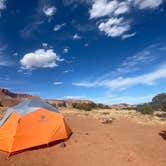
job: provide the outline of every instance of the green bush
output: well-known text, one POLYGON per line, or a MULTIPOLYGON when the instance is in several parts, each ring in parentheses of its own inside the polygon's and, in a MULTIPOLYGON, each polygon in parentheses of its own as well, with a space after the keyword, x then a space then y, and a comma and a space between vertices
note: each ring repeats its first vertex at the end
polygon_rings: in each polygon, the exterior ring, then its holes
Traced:
POLYGON ((58 103, 58 107, 66 107, 66 103, 64 102, 60 103, 58 103))
POLYGON ((71 105, 74 106, 72 107, 80 110, 91 111, 91 110, 96 108, 98 106, 94 103, 87 103, 89 104, 82 103, 84 104, 79 103, 75 103, 71 105))
POLYGON ((102 104, 97 104, 97 108, 102 109, 110 109, 112 108, 108 105, 102 104))
POLYGON ((153 107, 157 110, 166 111, 166 93, 162 93, 160 94, 159 94, 154 97, 153 96, 152 102, 153 103, 151 103, 153 107))
POLYGON ((74 103, 72 104, 73 108, 75 108, 80 110, 91 111, 93 109, 112 109, 107 105, 101 104, 89 103, 85 104, 87 103, 81 103, 83 104, 79 103, 74 103))
POLYGON ((153 114, 154 112, 154 110, 151 104, 147 103, 140 105, 137 106, 137 111, 142 113, 143 114, 153 114))

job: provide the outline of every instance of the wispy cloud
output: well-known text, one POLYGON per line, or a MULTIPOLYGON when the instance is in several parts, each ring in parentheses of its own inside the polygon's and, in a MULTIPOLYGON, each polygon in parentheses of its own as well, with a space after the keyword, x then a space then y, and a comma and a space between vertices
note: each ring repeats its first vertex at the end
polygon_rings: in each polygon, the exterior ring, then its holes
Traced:
POLYGON ((63 50, 63 53, 68 53, 69 51, 69 47, 65 47, 63 50))
POLYGON ((80 40, 81 38, 81 36, 77 34, 74 34, 73 36, 73 40, 80 40))
POLYGON ((117 76, 121 76, 122 74, 124 75, 136 72, 136 71, 140 71, 144 66, 149 64, 157 60, 158 59, 160 59, 163 54, 160 54, 161 49, 160 51, 161 46, 157 44, 154 44, 147 47, 141 51, 138 52, 133 55, 126 58, 112 71, 105 74, 97 78, 97 81, 102 81, 102 80, 117 76))
POLYGON ((55 25, 53 30, 56 31, 58 31, 67 24, 64 23, 62 24, 57 24, 55 25))
POLYGON ((56 8, 55 6, 44 6, 43 9, 44 14, 49 17, 54 15, 55 14, 57 9, 56 8))
POLYGON ((6 1, 8 0, 0 0, 0 17, 1 15, 1 11, 5 9, 6 9, 6 1))
POLYGON ((151 45, 147 47, 141 51, 137 53, 132 56, 127 57, 118 67, 115 72, 117 73, 115 74, 120 73, 120 74, 122 73, 126 73, 135 71, 140 69, 141 66, 146 64, 150 63, 158 58, 159 58, 161 57, 156 54, 156 53, 158 50, 158 46, 154 44, 155 45, 151 45))
POLYGON ((136 35, 136 31, 135 33, 125 34, 122 36, 122 40, 133 37, 136 35))
POLYGON ((154 9, 160 6, 164 1, 165 0, 134 0, 134 5, 140 9, 144 9, 149 8, 154 9))
POLYGON ((134 76, 135 72, 140 70, 141 71, 144 66, 149 64, 160 59, 163 54, 160 54, 163 52, 159 49, 163 47, 159 44, 154 44, 149 46, 143 50, 137 53, 132 56, 130 56, 125 59, 122 62, 116 69, 101 76, 96 78, 96 79, 89 81, 74 82, 73 85, 77 86, 88 87, 100 87, 98 86, 104 87, 108 87, 115 90, 120 89, 124 89, 133 86, 141 84, 146 85, 153 85, 158 81, 156 80, 164 79, 166 76, 166 63, 160 64, 156 67, 156 69, 148 73, 146 73, 139 75, 138 74, 134 76), (128 75, 132 73, 132 76, 128 76, 128 75))
POLYGON ((98 27, 100 31, 104 31, 107 36, 110 37, 110 36, 113 37, 121 36, 122 35, 126 32, 130 30, 130 23, 129 21, 125 21, 123 17, 118 18, 114 17, 109 18, 107 21, 105 21, 101 22, 98 27))
POLYGON ((85 96, 64 96, 64 99, 85 99, 87 97, 85 96))
POLYGON ((96 98, 92 98, 92 100, 98 103, 113 104, 125 103, 132 104, 141 104, 146 102, 150 102, 152 99, 156 94, 149 94, 151 95, 137 96, 124 96, 126 95, 120 96, 108 96, 96 98))
POLYGON ((7 67, 14 65, 14 63, 6 54, 7 45, 1 45, 0 48, 0 66, 7 67))
POLYGON ((57 82, 53 82, 53 85, 62 85, 63 83, 64 82, 60 82, 56 81, 57 82))
POLYGON ((65 73, 70 73, 74 71, 72 70, 66 70, 62 72, 64 73, 67 74, 65 73))
POLYGON ((87 43, 85 43, 84 46, 87 47, 90 45, 87 43))
POLYGON ((112 89, 112 90, 125 89, 132 86, 139 85, 154 85, 156 84, 158 80, 166 78, 166 63, 165 63, 161 65, 154 70, 148 73, 140 75, 133 77, 120 77, 113 79, 106 79, 98 81, 90 82, 73 83, 73 85, 77 86, 90 87, 99 87, 97 86, 108 87, 112 89))
POLYGON ((52 4, 50 1, 40 0, 39 2, 38 0, 37 6, 34 12, 35 13, 33 13, 28 17, 27 24, 20 32, 21 37, 26 38, 34 37, 35 35, 40 33, 40 28, 38 27, 44 23, 46 18, 43 16, 46 15, 50 20, 51 16, 52 16, 56 13, 56 9, 52 4))
POLYGON ((44 47, 47 47, 49 45, 46 43, 42 43, 43 48, 44 47))

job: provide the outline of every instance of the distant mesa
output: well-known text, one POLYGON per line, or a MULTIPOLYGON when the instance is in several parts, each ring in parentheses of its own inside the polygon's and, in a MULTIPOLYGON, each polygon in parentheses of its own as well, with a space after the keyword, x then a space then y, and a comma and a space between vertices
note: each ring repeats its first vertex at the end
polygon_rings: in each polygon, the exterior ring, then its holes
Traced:
POLYGON ((129 109, 130 108, 131 109, 136 107, 136 105, 132 105, 125 103, 119 103, 121 104, 117 104, 111 105, 111 108, 114 109, 118 110, 123 109, 129 109))
POLYGON ((41 98, 37 96, 33 96, 28 94, 14 93, 8 90, 9 89, 0 88, 0 106, 7 107, 9 107, 15 105, 24 100, 29 99, 37 99, 41 100, 41 98))
POLYGON ((60 100, 54 99, 47 99, 46 101, 51 104, 55 105, 64 104, 65 102, 66 107, 72 107, 73 104, 88 104, 95 103, 89 100, 85 100, 73 99, 60 100))
MULTIPOLYGON (((0 88, 0 106, 3 107, 10 107, 19 103, 22 101, 29 99, 35 99, 42 100, 41 98, 37 96, 33 96, 28 94, 15 93, 8 90, 9 89, 0 88)), ((94 102, 87 100, 77 100, 73 99, 61 100, 54 99, 50 99, 48 100, 44 100, 47 102, 51 104, 56 105, 62 104, 62 106, 64 102, 67 107, 71 107, 73 103, 82 104, 89 104, 94 102)))
MULTIPOLYGON (((9 89, 0 88, 0 106, 3 107, 10 107, 15 105, 21 102, 22 101, 29 99, 33 99, 42 100, 40 97, 27 94, 15 93, 8 90, 9 89)), ((64 106, 69 108, 73 107, 73 104, 93 104, 94 102, 89 100, 71 99, 62 100, 54 99, 46 99, 45 102, 49 102, 48 103, 53 105, 57 107, 62 107, 64 106)), ((120 109, 135 108, 135 105, 131 105, 124 103, 119 103, 121 104, 112 105, 108 105, 113 109, 120 109)))

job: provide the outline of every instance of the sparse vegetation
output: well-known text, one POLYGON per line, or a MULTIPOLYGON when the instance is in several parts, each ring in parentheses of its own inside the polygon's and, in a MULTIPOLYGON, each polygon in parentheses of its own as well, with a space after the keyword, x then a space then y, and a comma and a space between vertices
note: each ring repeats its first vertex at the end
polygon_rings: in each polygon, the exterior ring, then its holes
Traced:
POLYGON ((166 93, 162 93, 160 94, 159 94, 154 97, 153 96, 152 102, 143 104, 142 105, 138 105, 136 109, 138 111, 142 113, 143 114, 153 114, 155 110, 156 111, 166 111, 166 93))
POLYGON ((162 93, 157 95, 152 99, 152 103, 151 103, 154 109, 161 111, 166 111, 166 93, 162 93))
POLYGON ((58 107, 66 107, 66 103, 64 102, 60 103, 58 103, 58 107))
POLYGON ((91 110, 96 108, 97 105, 95 103, 91 103, 85 104, 86 103, 80 104, 81 103, 77 104, 79 103, 75 103, 71 105, 74 106, 72 107, 80 110, 91 111, 91 110))
POLYGON ((72 104, 73 108, 75 108, 81 110, 90 111, 94 109, 112 109, 107 105, 102 104, 90 103, 85 104, 87 103, 80 104, 82 103, 77 104, 79 103, 76 103, 72 104))
POLYGON ((142 113, 143 114, 153 114, 154 112, 154 110, 151 104, 147 103, 140 105, 137 106, 137 111, 142 113))

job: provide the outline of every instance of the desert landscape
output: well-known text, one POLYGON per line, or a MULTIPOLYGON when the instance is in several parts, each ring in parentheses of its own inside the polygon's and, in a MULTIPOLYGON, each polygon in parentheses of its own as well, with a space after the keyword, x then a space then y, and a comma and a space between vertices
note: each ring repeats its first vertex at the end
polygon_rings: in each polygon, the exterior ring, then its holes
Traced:
MULTIPOLYGON (((52 144, 40 147, 35 147, 16 154, 8 158, 8 153, 0 151, 0 166, 20 166, 24 165, 27 166, 31 165, 52 166, 60 165, 65 166, 69 165, 78 166, 76 165, 99 166, 101 165, 106 166, 110 165, 119 166, 128 166, 132 165, 137 166, 166 166, 166 113, 161 111, 157 111, 152 115, 144 114, 132 109, 122 109, 122 103, 118 110, 117 106, 109 109, 94 109, 90 111, 76 109, 71 107, 71 105, 64 107, 59 107, 60 114, 63 114, 72 131, 72 135, 66 140, 64 142, 52 144)), ((1 107, 1 120, 5 112, 8 107, 1 107)), ((5 96, 3 90, 3 98, 5 96)), ((79 101, 75 101, 78 105, 79 101)))
POLYGON ((166 0, 0 0, 0 166, 166 166, 166 0))
POLYGON ((101 165, 106 166, 110 165, 119 166, 132 166, 130 165, 139 166, 166 166, 166 158, 165 154, 166 146, 166 119, 165 121, 150 117, 139 117, 138 115, 133 118, 128 112, 126 113, 120 114, 123 110, 116 112, 116 110, 112 111, 107 110, 108 115, 99 118, 98 114, 102 114, 103 110, 100 112, 96 113, 96 111, 90 113, 84 112, 78 112, 78 110, 63 110, 61 114, 64 114, 67 121, 71 128, 73 133, 69 139, 65 141, 65 147, 62 143, 47 147, 37 148, 32 150, 28 150, 24 152, 14 155, 9 158, 6 152, 0 152, 0 160, 1 166, 20 166, 24 165, 27 166, 31 165, 52 166, 60 165, 64 166, 71 165, 76 166, 80 165, 81 166, 85 165, 90 166, 99 166, 101 165), (103 122, 104 118, 108 118, 110 112, 109 118, 112 117, 112 122, 104 124, 103 122), (126 118, 127 115, 130 118, 126 118))

